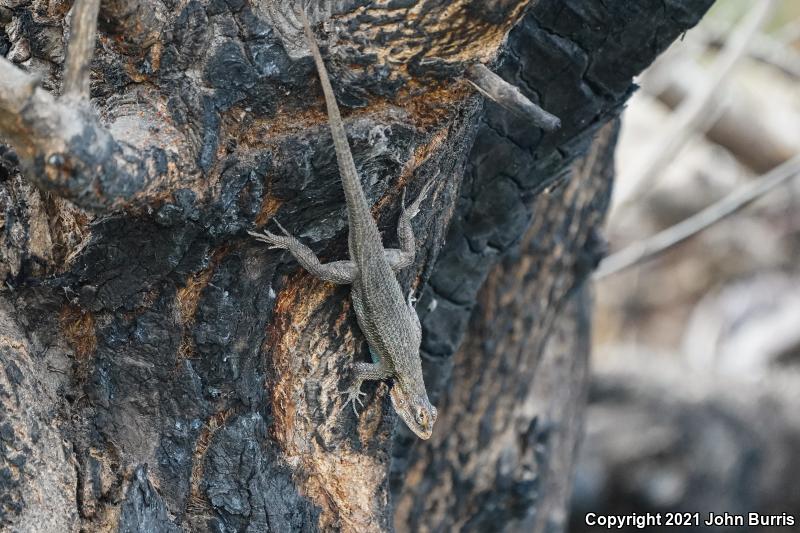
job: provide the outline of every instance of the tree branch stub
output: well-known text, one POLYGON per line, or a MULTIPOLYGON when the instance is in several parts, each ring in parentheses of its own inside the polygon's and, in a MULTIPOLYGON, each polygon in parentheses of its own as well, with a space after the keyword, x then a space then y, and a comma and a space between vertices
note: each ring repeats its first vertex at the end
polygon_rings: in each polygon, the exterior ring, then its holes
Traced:
POLYGON ((73 6, 70 29, 70 37, 66 59, 63 94, 67 99, 88 103, 90 90, 90 69, 94 51, 96 37, 97 19, 99 11, 100 0, 76 0, 73 6))

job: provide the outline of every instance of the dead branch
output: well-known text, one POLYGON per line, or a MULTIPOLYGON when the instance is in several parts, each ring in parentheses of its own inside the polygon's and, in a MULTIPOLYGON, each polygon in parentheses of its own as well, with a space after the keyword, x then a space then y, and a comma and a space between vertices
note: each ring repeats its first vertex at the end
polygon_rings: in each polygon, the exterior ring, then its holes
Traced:
POLYGON ((749 204, 800 173, 800 156, 797 156, 763 176, 733 192, 719 201, 675 225, 649 238, 631 245, 605 259, 593 276, 595 280, 599 280, 651 259, 708 228, 740 210, 749 204))
POLYGON ((657 146, 645 151, 639 163, 628 179, 632 186, 626 197, 619 202, 617 209, 621 209, 637 200, 642 192, 652 187, 652 183, 691 137, 691 132, 705 132, 716 119, 718 106, 712 104, 724 82, 747 50, 753 37, 761 26, 769 20, 775 6, 775 0, 765 0, 754 5, 741 22, 713 66, 713 71, 708 84, 689 98, 678 110, 666 128, 666 132, 657 146))
POLYGON ((518 88, 504 80, 481 63, 475 63, 465 70, 466 78, 479 92, 505 109, 523 118, 530 120, 535 125, 546 131, 553 131, 559 128, 561 124, 560 119, 546 111, 528 99, 518 88))
MULTIPOLYGON (((754 35, 747 52, 752 59, 773 67, 793 78, 800 78, 800 54, 790 46, 766 34, 758 32, 754 35)), ((695 35, 705 47, 720 49, 724 48, 726 40, 731 31, 727 24, 716 21, 706 21, 695 35)))
POLYGON ((97 22, 100 0, 77 0, 73 6, 69 41, 65 69, 63 95, 70 99, 84 101, 88 101, 90 89, 90 67, 93 55, 95 43, 97 22))
MULTIPOLYGON (((797 150, 777 128, 758 111, 759 102, 736 84, 730 84, 725 93, 725 99, 727 103, 719 113, 718 117, 705 133, 707 139, 725 148, 736 158, 755 173, 760 174, 767 172, 788 160, 797 150)), ((688 57, 670 58, 657 62, 641 81, 642 90, 671 109, 679 107, 690 95, 693 87, 707 85, 709 74, 695 60, 688 57)))
POLYGON ((72 106, 56 100, 53 95, 39 87, 36 78, 22 71, 4 58, 0 58, 0 136, 14 147, 29 179, 40 188, 70 200, 82 207, 94 210, 104 210, 142 197, 146 188, 159 179, 166 180, 179 162, 178 155, 155 146, 141 150, 124 143, 117 142, 108 130, 104 128, 90 110, 80 106, 72 106))

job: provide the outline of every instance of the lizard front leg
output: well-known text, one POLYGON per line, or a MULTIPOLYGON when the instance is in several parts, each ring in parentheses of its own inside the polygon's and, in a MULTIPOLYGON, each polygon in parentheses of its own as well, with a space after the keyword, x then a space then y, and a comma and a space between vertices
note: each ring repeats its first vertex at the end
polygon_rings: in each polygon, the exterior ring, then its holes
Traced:
POLYGON ((433 179, 425 185, 420 193, 411 205, 405 208, 405 188, 403 191, 401 203, 402 207, 402 211, 398 223, 398 237, 400 244, 400 249, 385 249, 385 256, 392 269, 396 272, 411 265, 415 257, 415 239, 411 222, 414 217, 419 213, 421 203, 425 198, 429 192, 433 184, 433 179))
POLYGON ((353 385, 342 393, 342 394, 348 397, 343 406, 343 407, 352 402, 352 407, 357 417, 356 402, 363 407, 360 397, 367 394, 361 391, 362 383, 367 380, 372 380, 377 381, 385 379, 393 375, 392 370, 383 364, 383 359, 378 359, 377 363, 371 363, 357 362, 354 366, 355 380, 353 385))
POLYGON ((276 235, 266 230, 262 233, 247 232, 258 240, 269 244, 271 249, 287 249, 307 271, 320 279, 338 284, 352 284, 357 275, 357 267, 353 261, 337 261, 323 264, 310 248, 306 246, 293 236, 276 220, 276 224, 284 235, 276 235))

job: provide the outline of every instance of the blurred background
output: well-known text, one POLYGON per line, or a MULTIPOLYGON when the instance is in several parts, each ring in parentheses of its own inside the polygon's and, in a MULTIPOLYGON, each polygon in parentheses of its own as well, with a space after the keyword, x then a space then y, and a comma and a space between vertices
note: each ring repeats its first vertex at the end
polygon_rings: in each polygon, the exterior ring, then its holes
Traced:
MULTIPOLYGON (((610 256, 597 273, 592 385, 586 430, 574 485, 571 531, 598 531, 583 524, 586 512, 613 514, 678 511, 709 513, 791 513, 800 518, 800 176, 800 0, 719 0, 702 24, 684 36, 637 81, 642 86, 625 110, 618 154, 615 202, 606 225, 610 256)), ((800 524, 793 527, 720 528, 716 531, 800 531, 800 524)), ((668 530, 693 531, 692 526, 668 530)))

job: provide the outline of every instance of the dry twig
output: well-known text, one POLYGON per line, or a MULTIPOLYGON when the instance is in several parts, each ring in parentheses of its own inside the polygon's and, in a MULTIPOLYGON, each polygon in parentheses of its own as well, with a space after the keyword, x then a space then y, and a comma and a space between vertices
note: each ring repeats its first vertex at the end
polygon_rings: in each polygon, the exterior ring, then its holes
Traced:
POLYGON ((95 46, 97 22, 100 0, 76 0, 72 10, 69 44, 65 68, 63 95, 68 98, 88 102, 90 89, 90 67, 95 46))
MULTIPOLYGON (((727 104, 720 112, 718 117, 705 133, 708 140, 723 147, 756 174, 766 173, 789 159, 797 152, 797 148, 776 125, 760 112, 761 103, 736 84, 731 84, 724 93, 727 104)), ((675 109, 688 99, 694 87, 708 83, 708 73, 692 58, 681 55, 677 57, 670 57, 658 62, 641 81, 643 91, 671 109, 675 109)))
POLYGON ((667 229, 649 238, 631 245, 607 257, 594 274, 594 279, 599 280, 651 259, 726 218, 800 173, 800 154, 770 172, 749 183, 694 215, 667 229))
POLYGON ((626 197, 619 202, 616 209, 620 210, 634 202, 646 188, 651 187, 653 181, 674 158, 694 132, 704 132, 718 116, 714 100, 725 80, 747 50, 754 35, 769 19, 776 4, 775 0, 765 0, 755 4, 740 23, 721 53, 713 67, 709 83, 689 98, 678 110, 666 128, 666 132, 655 148, 646 151, 637 167, 627 179, 633 184, 626 197))
MULTIPOLYGON (((99 0, 78 0, 74 7, 64 80, 64 98, 58 99, 39 86, 37 79, 0 56, 0 138, 12 146, 19 157, 27 178, 38 187, 67 199, 84 208, 95 210, 105 210, 143 197, 147 188, 157 180, 168 181, 183 162, 178 153, 166 151, 159 146, 159 140, 151 135, 146 137, 151 144, 139 149, 126 142, 118 142, 100 122, 87 104, 89 97, 90 65, 93 57, 99 0)), ((149 131, 147 123, 139 125, 149 131)))
POLYGON ((504 80, 481 63, 477 63, 470 66, 465 72, 466 78, 479 92, 502 107, 515 114, 529 120, 535 125, 546 131, 553 131, 559 128, 561 123, 559 118, 546 111, 531 101, 515 86, 504 80))
MULTIPOLYGON (((785 74, 796 79, 800 78, 800 54, 790 46, 780 40, 759 32, 753 36, 747 52, 752 59, 776 68, 785 74)), ((730 31, 730 27, 724 23, 717 21, 704 21, 703 25, 695 35, 702 43, 704 47, 723 48, 730 31)))

